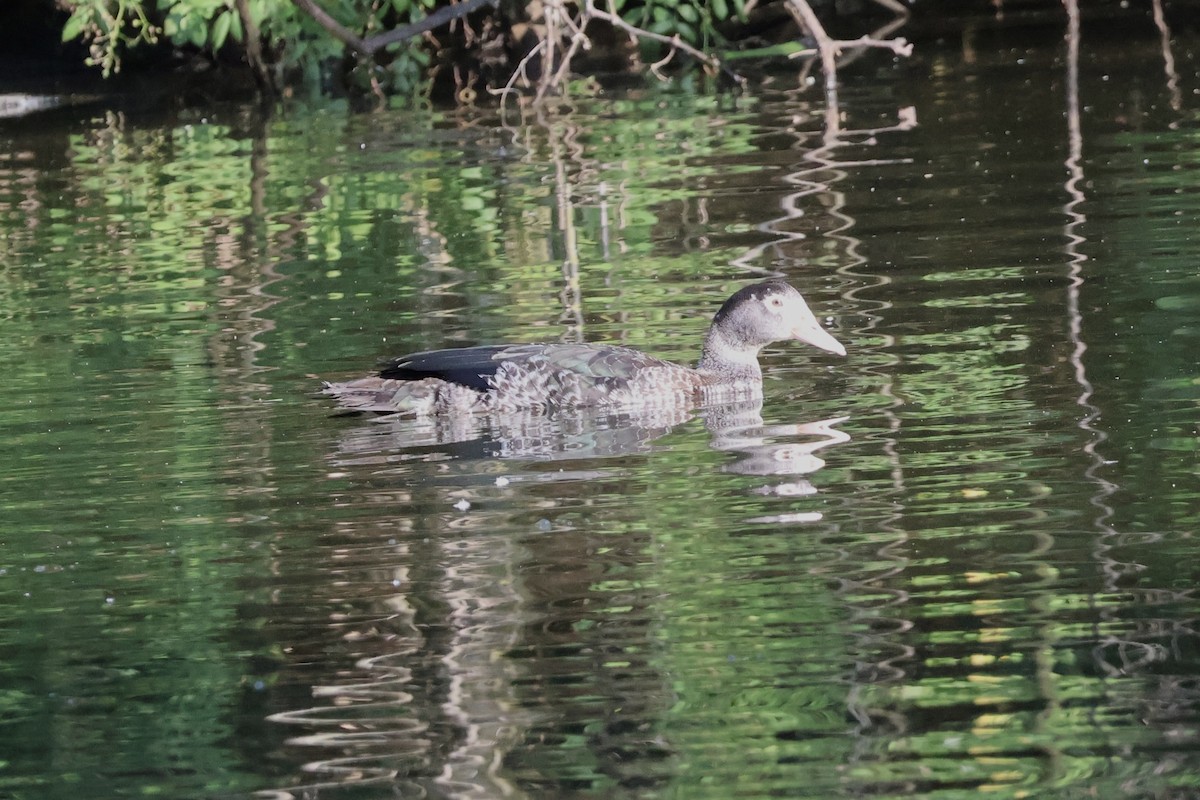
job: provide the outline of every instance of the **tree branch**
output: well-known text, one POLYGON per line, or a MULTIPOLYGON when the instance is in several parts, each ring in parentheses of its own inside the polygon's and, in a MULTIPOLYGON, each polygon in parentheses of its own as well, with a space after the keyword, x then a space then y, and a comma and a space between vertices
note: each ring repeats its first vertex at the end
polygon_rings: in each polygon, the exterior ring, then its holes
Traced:
POLYGON ((292 0, 293 4, 309 14, 315 21, 329 32, 332 36, 363 55, 371 55, 371 51, 367 50, 364 40, 357 36, 354 32, 343 26, 312 0, 292 0))
POLYGON ((261 91, 269 95, 275 95, 275 87, 262 55, 261 35, 250 13, 248 0, 235 0, 235 7, 240 19, 244 36, 246 55, 247 61, 253 73, 261 91))
POLYGON ((874 0, 875 3, 891 11, 899 17, 907 18, 910 15, 908 9, 898 0, 874 0))
POLYGON ((363 44, 373 53, 388 46, 422 34, 449 22, 464 17, 482 7, 497 7, 500 0, 463 0, 465 1, 440 8, 417 22, 399 27, 387 32, 376 35, 364 40, 363 44))
POLYGON ((827 93, 836 93, 837 80, 836 75, 836 58, 838 50, 833 39, 829 36, 806 0, 788 0, 788 7, 800 24, 816 41, 818 53, 821 57, 827 93))
POLYGON ((292 0, 293 4, 307 13, 333 36, 361 55, 369 57, 388 46, 414 37, 469 14, 486 6, 496 7, 500 0, 468 0, 441 8, 423 19, 365 39, 339 23, 313 0, 292 0))
MULTIPOLYGON (((816 41, 826 79, 826 92, 836 92, 836 83, 837 57, 843 50, 872 47, 890 50, 899 56, 911 56, 913 45, 901 37, 884 39, 865 36, 855 40, 836 40, 829 36, 813 11, 807 0, 787 0, 789 9, 801 25, 816 41)), ((890 30, 900 25, 885 26, 890 30)), ((796 57, 804 54, 796 54, 791 57, 796 57)))

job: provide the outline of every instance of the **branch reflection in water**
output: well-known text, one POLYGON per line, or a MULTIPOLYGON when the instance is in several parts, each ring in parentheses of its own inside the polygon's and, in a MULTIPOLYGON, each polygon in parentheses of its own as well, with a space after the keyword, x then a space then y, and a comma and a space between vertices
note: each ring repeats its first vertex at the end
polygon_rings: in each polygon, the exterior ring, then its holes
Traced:
MULTIPOLYGON (((586 505, 589 483, 627 479, 650 459, 671 454, 679 435, 701 423, 709 435, 708 453, 730 457, 715 472, 788 479, 780 483, 744 488, 743 493, 795 499, 818 491, 804 478, 825 465, 815 453, 851 438, 836 428, 846 417, 791 424, 765 424, 758 401, 618 416, 579 412, 472 415, 466 418, 374 418, 350 420, 329 457, 332 479, 352 478, 355 489, 336 501, 365 509, 338 531, 337 565, 340 602, 367 603, 369 611, 332 618, 327 631, 357 654, 354 671, 338 671, 339 685, 314 686, 315 706, 275 714, 272 721, 309 730, 287 742, 322 753, 304 767, 318 779, 262 796, 289 797, 323 788, 385 782, 406 791, 438 796, 491 797, 512 795, 511 779, 538 769, 526 761, 539 738, 570 726, 562 704, 541 696, 598 680, 634 680, 605 674, 614 653, 653 650, 653 627, 645 624, 658 614, 652 564, 644 562, 642 537, 618 533, 640 518, 636 499, 613 492, 597 495, 598 508, 586 505), (604 588, 625 568, 643 574, 645 596, 604 588), (602 636, 557 629, 580 614, 609 626, 602 636), (557 689, 539 686, 546 673, 565 683, 557 689), (514 518, 538 518, 517 535, 514 518), (612 555, 595 551, 598 541, 613 541, 612 555), (587 510, 557 517, 554 505, 587 510), (379 588, 379 572, 390 573, 390 591, 379 588), (611 652, 586 655, 601 644, 611 652), (615 540, 600 529, 617 529, 615 540), (559 674, 566 665, 579 673, 559 674)), ((654 719, 664 710, 647 706, 671 700, 665 676, 647 662, 634 671, 638 682, 610 692, 625 719, 654 719)), ((672 746, 667 740, 641 741, 636 733, 604 733, 612 747, 652 749, 669 763, 672 746)), ((752 523, 793 523, 820 519, 820 514, 786 513, 747 520, 752 523)), ((644 775, 648 756, 634 760, 644 775)))

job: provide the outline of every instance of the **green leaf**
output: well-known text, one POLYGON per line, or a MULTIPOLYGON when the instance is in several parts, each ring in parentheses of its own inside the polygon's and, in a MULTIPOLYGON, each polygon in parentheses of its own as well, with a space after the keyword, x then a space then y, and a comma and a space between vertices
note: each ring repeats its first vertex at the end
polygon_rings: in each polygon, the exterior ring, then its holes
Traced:
POLYGON ((235 41, 240 42, 244 41, 245 37, 241 18, 240 14, 231 12, 232 20, 230 30, 230 35, 235 41))
POLYGON ((163 22, 163 34, 174 41, 179 35, 182 26, 181 24, 182 16, 173 9, 166 17, 163 22))
POLYGON ((797 42, 787 42, 767 47, 750 49, 739 51, 726 51, 721 56, 722 60, 730 61, 748 59, 760 59, 780 57, 787 57, 797 53, 807 52, 811 49, 797 42))
MULTIPOLYGON (((94 24, 106 35, 110 35, 113 31, 113 19, 104 14, 98 14, 93 17, 94 24)), ((118 30, 122 20, 115 20, 118 30)))
POLYGON ((181 21, 181 29, 185 39, 189 43, 199 48, 203 48, 208 38, 208 32, 205 20, 194 14, 190 14, 181 21))
POLYGON ((729 8, 726 0, 711 0, 712 12, 717 21, 723 21, 727 19, 729 15, 729 8))
POLYGON ((268 14, 268 0, 249 0, 248 4, 250 17, 257 27, 261 27, 268 14))
POLYGON ((220 11, 228 8, 230 4, 223 0, 186 0, 186 4, 191 7, 191 12, 205 19, 211 19, 220 11))
POLYGON ((210 41, 212 50, 217 51, 222 47, 228 35, 232 22, 233 14, 228 8, 217 16, 212 25, 210 41))
POLYGON ((62 32, 62 41, 68 41, 79 37, 84 31, 91 21, 92 13, 92 9, 85 6, 78 6, 68 19, 64 25, 62 32))

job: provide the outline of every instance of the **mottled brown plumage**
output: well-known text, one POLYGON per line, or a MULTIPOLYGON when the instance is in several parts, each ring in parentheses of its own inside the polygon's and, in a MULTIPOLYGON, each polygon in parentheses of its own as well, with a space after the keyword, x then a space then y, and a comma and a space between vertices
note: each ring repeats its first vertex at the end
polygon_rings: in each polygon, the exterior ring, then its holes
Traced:
POLYGON ((599 407, 615 409, 645 409, 741 400, 761 395, 762 377, 757 358, 760 349, 771 342, 796 339, 844 356, 846 349, 821 327, 798 292, 784 281, 772 280, 746 287, 733 295, 714 316, 696 369, 687 368, 626 347, 584 344, 493 345, 422 352, 395 359, 373 376, 343 383, 326 383, 325 390, 346 411, 427 414, 486 412, 544 408, 599 407))

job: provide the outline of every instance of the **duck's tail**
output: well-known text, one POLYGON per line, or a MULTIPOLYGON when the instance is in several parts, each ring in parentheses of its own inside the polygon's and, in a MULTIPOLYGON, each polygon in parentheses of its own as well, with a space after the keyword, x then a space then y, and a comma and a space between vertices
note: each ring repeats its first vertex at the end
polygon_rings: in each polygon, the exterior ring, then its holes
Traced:
POLYGON ((431 411, 435 398, 435 391, 424 381, 403 381, 370 376, 346 382, 324 382, 321 393, 335 398, 340 412, 349 414, 368 413, 393 414, 397 413, 419 415, 431 411))

